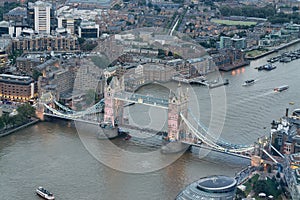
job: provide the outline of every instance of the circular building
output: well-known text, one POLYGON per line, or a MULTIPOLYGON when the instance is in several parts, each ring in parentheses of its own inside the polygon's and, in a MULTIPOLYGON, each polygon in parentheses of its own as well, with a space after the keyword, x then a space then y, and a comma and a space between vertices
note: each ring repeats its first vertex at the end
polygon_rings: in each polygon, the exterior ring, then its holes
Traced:
POLYGON ((221 175, 215 175, 213 176, 205 177, 189 185, 182 191, 179 194, 176 198, 176 200, 233 200, 235 196, 236 187, 237 185, 237 181, 233 178, 221 175))

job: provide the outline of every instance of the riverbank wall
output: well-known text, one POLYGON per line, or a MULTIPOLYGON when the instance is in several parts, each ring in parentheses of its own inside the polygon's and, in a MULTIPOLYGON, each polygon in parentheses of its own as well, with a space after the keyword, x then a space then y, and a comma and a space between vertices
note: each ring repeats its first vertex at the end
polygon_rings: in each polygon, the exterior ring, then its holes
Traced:
POLYGON ((35 124, 40 121, 38 120, 40 119, 33 119, 33 121, 31 121, 18 127, 8 130, 3 133, 0 133, 0 137, 3 137, 13 133, 17 131, 27 127, 31 125, 35 124))
POLYGON ((251 60, 255 60, 271 54, 283 49, 287 47, 291 46, 300 42, 300 39, 295 39, 297 40, 293 40, 293 41, 279 46, 269 51, 262 54, 258 55, 254 57, 246 57, 246 59, 251 60))

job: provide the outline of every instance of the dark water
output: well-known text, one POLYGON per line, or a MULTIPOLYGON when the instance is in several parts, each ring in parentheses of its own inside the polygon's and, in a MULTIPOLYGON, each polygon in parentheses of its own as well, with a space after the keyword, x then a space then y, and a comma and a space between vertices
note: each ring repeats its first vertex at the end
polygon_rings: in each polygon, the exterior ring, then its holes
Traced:
MULTIPOLYGON (((211 153, 204 158, 200 159, 196 149, 191 153, 187 153, 171 165, 158 171, 142 174, 130 174, 114 170, 98 162, 84 147, 74 127, 68 127, 64 121, 54 121, 41 123, 0 139, 0 200, 21 199, 39 199, 34 191, 37 186, 42 185, 54 193, 57 199, 97 199, 104 200, 111 199, 115 200, 122 199, 174 199, 177 194, 186 185, 204 176, 219 174, 232 176, 242 168, 248 165, 249 161, 238 158, 217 153, 211 153)), ((280 117, 284 114, 286 106, 292 109, 299 107, 300 101, 299 84, 300 64, 299 60, 286 64, 276 63, 278 69, 268 72, 258 72, 254 67, 264 64, 268 57, 252 62, 250 66, 228 73, 224 73, 222 77, 229 79, 230 83, 225 89, 225 98, 222 92, 218 91, 214 95, 215 101, 222 103, 226 100, 226 111, 215 109, 213 116, 218 120, 211 125, 222 130, 220 137, 233 143, 252 144, 258 137, 269 134, 269 126, 271 121, 280 117), (289 90, 279 93, 274 93, 272 88, 286 84, 290 86, 289 90), (254 85, 247 87, 242 87, 244 80, 253 79, 259 79, 254 85), (223 129, 221 117, 226 112, 225 123, 223 129), (295 105, 288 105, 293 101, 295 105)), ((191 100, 190 107, 195 113, 195 107, 199 108, 201 121, 208 126, 211 118, 211 110, 214 104, 210 98, 213 92, 204 87, 193 86, 193 92, 197 95, 197 100, 191 100)), ((140 123, 148 124, 155 123, 166 117, 165 112, 137 106, 133 106, 129 111, 133 118, 140 123), (151 112, 155 115, 143 115, 151 112), (156 116, 153 120, 150 116, 156 116)), ((146 86, 139 91, 143 93, 160 93, 165 96, 165 90, 158 86, 146 86)), ((134 145, 129 142, 121 145, 134 145)), ((299 45, 289 49, 299 48, 299 45)), ((134 147, 139 148, 143 151, 143 147, 134 147)), ((120 140, 119 143, 126 142, 120 140)))

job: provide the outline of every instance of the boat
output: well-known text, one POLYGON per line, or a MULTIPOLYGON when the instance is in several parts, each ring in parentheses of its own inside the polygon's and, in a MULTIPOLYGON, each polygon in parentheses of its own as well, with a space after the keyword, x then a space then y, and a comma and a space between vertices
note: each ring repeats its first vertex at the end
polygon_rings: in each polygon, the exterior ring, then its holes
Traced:
POLYGON ((42 187, 40 186, 36 189, 36 193, 41 197, 48 200, 54 200, 55 198, 53 194, 42 187))
POLYGON ((267 64, 265 65, 264 66, 264 70, 270 71, 276 68, 276 66, 272 64, 267 64))
POLYGON ((132 136, 128 134, 127 135, 124 139, 125 140, 130 140, 132 136))
POLYGON ((270 71, 276 68, 277 67, 273 64, 268 64, 270 63, 266 64, 257 68, 259 71, 262 70, 270 71))
POLYGON ((251 85, 255 83, 255 80, 253 79, 249 80, 246 80, 243 84, 243 86, 247 86, 251 85))
POLYGON ((288 85, 284 85, 282 86, 281 86, 274 88, 274 91, 277 92, 281 92, 288 89, 290 87, 288 85))
POLYGON ((284 57, 280 59, 279 62, 287 63, 292 61, 292 58, 290 57, 284 57))
POLYGON ((290 105, 294 105, 296 103, 292 102, 289 102, 290 105))

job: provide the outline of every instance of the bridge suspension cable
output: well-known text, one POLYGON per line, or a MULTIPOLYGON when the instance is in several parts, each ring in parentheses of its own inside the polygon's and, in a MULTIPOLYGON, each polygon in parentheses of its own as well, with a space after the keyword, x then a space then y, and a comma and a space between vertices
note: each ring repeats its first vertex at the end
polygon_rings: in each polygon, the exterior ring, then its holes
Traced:
POLYGON ((190 109, 188 109, 188 113, 193 119, 197 124, 204 132, 206 134, 205 137, 208 138, 208 137, 217 144, 221 146, 227 146, 233 148, 244 148, 251 147, 251 145, 234 144, 231 143, 219 138, 217 138, 211 134, 209 132, 207 127, 203 124, 202 124, 200 120, 197 120, 195 116, 190 109))
POLYGON ((89 114, 94 114, 99 112, 99 110, 102 110, 104 105, 102 101, 97 102, 97 103, 83 111, 76 111, 72 110, 65 106, 54 100, 55 105, 56 105, 63 110, 72 114, 74 114, 74 116, 79 116, 77 115, 83 116, 89 114))
POLYGON ((210 147, 216 150, 224 152, 237 153, 249 152, 250 151, 254 149, 254 147, 252 146, 236 148, 233 147, 229 148, 224 147, 216 143, 216 142, 205 136, 196 129, 185 117, 181 112, 180 115, 181 117, 188 127, 196 137, 202 141, 210 147))

